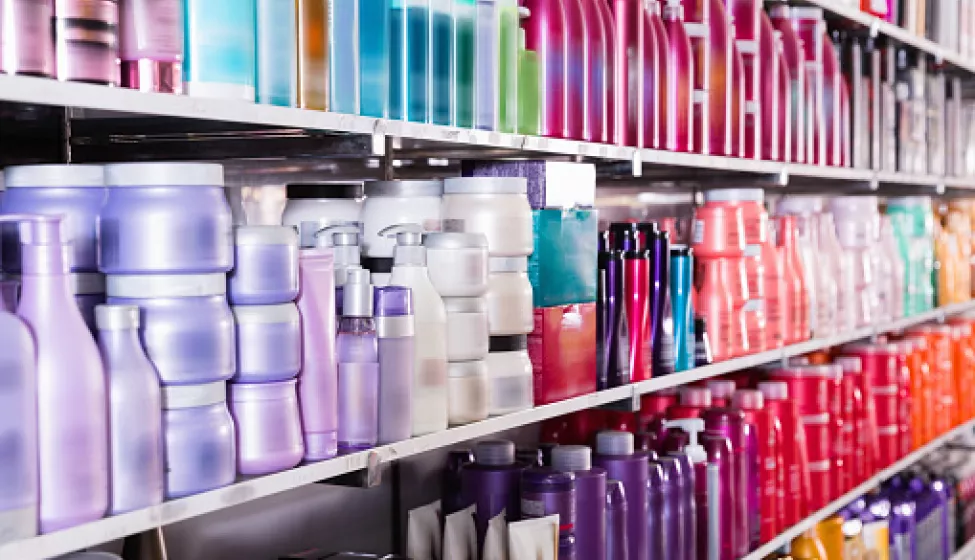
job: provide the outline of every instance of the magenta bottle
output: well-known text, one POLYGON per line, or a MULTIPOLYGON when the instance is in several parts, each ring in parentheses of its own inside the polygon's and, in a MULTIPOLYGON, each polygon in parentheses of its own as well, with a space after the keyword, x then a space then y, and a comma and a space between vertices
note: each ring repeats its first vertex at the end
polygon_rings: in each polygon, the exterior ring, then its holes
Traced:
POLYGON ((183 9, 181 0, 120 0, 119 7, 121 24, 120 35, 121 80, 124 87, 141 90, 177 94, 182 94, 183 24, 183 9))
POLYGON ((658 92, 663 91, 662 82, 662 74, 665 70, 662 62, 665 58, 664 52, 666 41, 664 36, 660 36, 653 24, 653 15, 651 10, 650 3, 657 4, 654 0, 642 2, 640 13, 642 41, 643 65, 642 73, 643 93, 643 147, 657 149, 661 148, 660 125, 662 99, 658 92))
POLYGON ((656 118, 658 130, 656 136, 659 148, 666 149, 666 143, 668 126, 667 101, 667 94, 670 59, 668 55, 668 38, 667 31, 662 18, 662 5, 665 0, 646 0, 644 5, 656 42, 656 63, 658 70, 659 86, 653 95, 655 104, 659 112, 656 118))
POLYGON ((794 102, 791 95, 791 76, 784 50, 784 43, 782 33, 775 30, 775 40, 777 51, 777 81, 776 85, 777 99, 777 120, 778 126, 774 129, 777 137, 778 153, 778 161, 791 162, 794 151, 793 146, 794 138, 792 117, 794 102))
POLYGON ((375 447, 378 441, 379 369, 376 327, 373 315, 373 292, 368 271, 361 268, 349 269, 343 292, 343 314, 338 323, 336 343, 336 357, 338 381, 338 449, 341 454, 375 447))
MULTIPOLYGON (((617 35, 613 13, 607 0, 590 0, 599 13, 603 33, 605 60, 604 90, 605 106, 605 122, 604 141, 608 143, 617 143, 617 136, 618 112, 621 108, 616 103, 616 61, 617 35)), ((587 19, 587 22, 595 20, 587 19)))
POLYGON ((746 105, 745 92, 745 70, 742 56, 737 45, 733 45, 732 52, 732 90, 731 113, 731 133, 732 155, 736 157, 745 157, 744 149, 746 144, 745 131, 745 109, 746 105))
POLYGON ((616 37, 613 53, 614 74, 613 87, 613 105, 616 115, 614 144, 642 147, 644 99, 640 78, 640 73, 644 67, 642 43, 643 39, 642 12, 641 0, 607 0, 612 12, 616 37))
POLYGON ((523 5, 530 10, 530 14, 521 27, 525 30, 526 49, 537 53, 540 71, 539 88, 540 134, 544 136, 564 137, 566 129, 566 89, 565 67, 567 39, 563 0, 525 0, 523 5))
MULTIPOLYGON (((763 12, 760 19, 760 28, 758 46, 759 55, 755 61, 757 72, 762 78, 757 86, 761 102, 760 109, 761 131, 760 136, 761 158, 770 161, 777 161, 780 157, 780 128, 784 123, 779 122, 780 106, 783 101, 779 96, 780 77, 779 56, 779 50, 778 46, 781 40, 777 36, 771 22, 763 12)), ((748 129, 746 125, 746 144, 747 142, 748 129)), ((743 58, 747 61, 749 57, 743 54, 743 58)), ((748 71, 748 63, 746 62, 746 74, 748 71)), ((746 81, 751 77, 746 75, 746 81)))
POLYGON ((823 18, 823 10, 818 8, 791 8, 792 25, 799 39, 804 55, 804 66, 806 77, 806 91, 811 97, 806 101, 807 109, 806 119, 807 139, 811 143, 806 146, 808 164, 827 165, 827 140, 824 107, 824 79, 823 42, 825 35, 825 22, 823 18))
POLYGON ((604 431, 597 434, 594 461, 596 465, 606 470, 608 478, 622 482, 627 502, 627 531, 628 551, 627 560, 650 560, 648 556, 648 479, 649 461, 646 453, 635 452, 633 435, 629 432, 613 431, 604 431))
POLYGON ((607 489, 607 475, 604 469, 592 466, 592 453, 590 447, 578 445, 555 446, 551 451, 551 463, 553 468, 559 471, 573 473, 575 477, 575 549, 577 558, 589 560, 606 560, 606 517, 604 513, 607 489))
POLYGON ((626 495, 626 491, 621 481, 612 479, 607 481, 607 490, 605 498, 606 546, 606 560, 628 560, 630 547, 629 543, 627 527, 629 508, 626 495))
POLYGON ((53 15, 54 3, 49 1, 33 1, 3 0, 0 4, 0 29, 4 29, 4 35, 0 42, 0 73, 51 77, 55 74, 54 47, 51 26, 53 15))
POLYGON ((732 149, 732 98, 734 86, 733 47, 733 28, 730 17, 721 0, 709 0, 710 17, 708 21, 709 33, 709 73, 710 83, 708 99, 708 109, 709 121, 708 132, 709 136, 708 153, 725 156, 734 155, 732 149))
POLYGON ((37 352, 37 412, 40 501, 40 533, 49 533, 101 518, 108 510, 109 494, 108 405, 105 370, 97 346, 80 313, 71 292, 66 254, 70 246, 62 241, 61 217, 20 214, 0 215, 0 222, 19 222, 22 262, 21 294, 18 313, 33 334, 37 352))
POLYGON ((692 99, 694 95, 694 60, 692 56, 692 46, 688 35, 685 30, 684 9, 679 0, 668 0, 663 12, 663 21, 667 36, 667 77, 665 81, 666 116, 667 120, 664 148, 673 151, 690 151, 694 132, 694 112, 692 108, 692 99))
POLYGON ((844 135, 842 102, 844 80, 840 68, 840 62, 839 57, 833 44, 824 29, 820 42, 822 51, 823 99, 823 119, 826 155, 825 164, 833 166, 842 166, 844 149, 842 139, 844 135))
POLYGON ((753 533, 757 538, 758 494, 752 501, 752 490, 758 490, 758 456, 756 428, 746 422, 744 413, 738 409, 726 407, 709 409, 702 414, 705 425, 705 433, 714 433, 728 438, 731 445, 732 461, 732 484, 734 489, 733 514, 733 522, 734 552, 736 558, 747 555, 753 544, 753 533))
POLYGON ((588 50, 586 13, 581 0, 561 0, 563 6, 565 47, 564 65, 565 93, 565 126, 564 137, 579 140, 591 140, 591 134, 588 125, 588 105, 587 92, 588 70, 588 50))
POLYGON ((690 40, 693 56, 693 65, 691 69, 694 87, 693 102, 693 117, 692 152, 704 154, 710 153, 709 145, 710 137, 709 99, 710 85, 710 48, 709 33, 711 0, 680 0, 684 8, 685 30, 690 40))
POLYGON ((585 20, 587 66, 586 67, 586 105, 588 140, 600 143, 610 143, 608 120, 611 116, 607 105, 609 91, 608 87, 612 74, 610 66, 610 59, 612 55, 612 21, 603 21, 604 15, 602 7, 609 8, 604 0, 582 0, 585 20))
POLYGON ((799 163, 807 162, 806 91, 805 55, 801 42, 792 27, 791 20, 791 8, 783 4, 776 4, 769 9, 769 16, 775 30, 780 32, 782 37, 782 53, 789 80, 789 94, 787 98, 789 102, 788 125, 790 129, 790 148, 787 153, 788 161, 799 163))

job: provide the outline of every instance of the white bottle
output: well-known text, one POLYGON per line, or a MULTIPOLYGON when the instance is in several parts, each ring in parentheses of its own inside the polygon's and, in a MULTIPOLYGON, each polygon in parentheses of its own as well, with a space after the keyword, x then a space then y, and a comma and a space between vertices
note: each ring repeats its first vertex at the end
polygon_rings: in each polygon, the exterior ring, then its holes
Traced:
POLYGON ((448 414, 447 387, 446 314, 443 301, 430 280, 426 266, 426 250, 422 243, 422 227, 416 224, 400 224, 388 227, 379 232, 380 236, 395 237, 394 260, 389 285, 409 287, 413 294, 415 330, 415 351, 413 399, 413 436, 446 430, 448 414))

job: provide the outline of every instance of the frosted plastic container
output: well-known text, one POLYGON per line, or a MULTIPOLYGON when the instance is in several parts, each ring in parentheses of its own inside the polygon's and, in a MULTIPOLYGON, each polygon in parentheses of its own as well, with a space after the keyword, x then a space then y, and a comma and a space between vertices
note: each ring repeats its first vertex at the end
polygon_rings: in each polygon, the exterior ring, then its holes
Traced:
POLYGON ((235 228, 234 269, 228 279, 228 295, 231 303, 237 305, 265 305, 286 303, 294 301, 298 293, 298 235, 293 228, 286 226, 240 226, 235 228))
POLYGON ((38 529, 38 489, 37 424, 36 347, 30 331, 23 321, 11 314, 0 312, 0 349, 5 361, 3 369, 4 382, 0 386, 0 400, 4 411, 0 418, 0 434, 13 444, 0 455, 0 543, 34 536, 38 529))
POLYGON ((530 255, 533 250, 533 239, 532 216, 527 197, 527 180, 519 177, 464 177, 445 179, 444 184, 443 211, 443 230, 485 234, 488 241, 488 249, 490 257, 521 257, 530 255))
POLYGON ((107 302, 111 304, 139 306, 141 313, 140 335, 147 354, 157 370, 163 385, 186 385, 207 383, 229 379, 236 370, 234 320, 225 296, 226 280, 223 274, 201 275, 107 276, 107 302))
POLYGON ((301 248, 329 245, 331 240, 321 237, 316 238, 315 234, 320 230, 330 225, 355 222, 359 222, 363 196, 363 187, 361 183, 293 183, 287 185, 287 202, 282 219, 282 224, 298 228, 301 248))
POLYGON ((234 306, 232 310, 236 327, 237 368, 233 380, 238 383, 260 383, 284 381, 296 377, 301 367, 301 319, 297 308, 293 302, 284 304, 263 306, 234 306))
POLYGON ((488 353, 489 343, 487 307, 484 298, 444 298, 444 302, 447 318, 446 338, 447 342, 447 361, 456 362, 474 360, 483 360, 488 353))
MULTIPOLYGON (((72 272, 97 272, 98 217, 106 200, 107 192, 105 188, 104 167, 99 165, 33 165, 7 167, 3 173, 3 182, 6 186, 1 209, 4 214, 27 213, 50 215, 63 214, 62 233, 65 242, 70 242, 72 246, 69 265, 72 272)), ((19 274, 21 270, 20 236, 16 224, 4 224, 0 230, 2 234, 2 268, 8 273, 19 274)))
POLYGON ((70 275, 71 290, 83 318, 90 331, 95 332, 95 306, 105 302, 105 276, 97 273, 75 273, 70 275))
POLYGON ((482 360, 455 362, 448 364, 448 420, 450 425, 461 425, 486 419, 489 414, 490 393, 488 367, 486 361, 482 360))
POLYGON ((532 288, 527 272, 527 258, 491 258, 489 265, 488 289, 485 299, 487 304, 490 335, 495 336, 526 334, 531 333, 534 327, 532 288))
POLYGON ((441 227, 441 198, 443 191, 443 183, 439 180, 402 180, 398 181, 369 181, 364 184, 365 200, 361 210, 363 256, 375 258, 392 258, 395 239, 378 236, 378 232, 389 226, 399 224, 418 224, 426 231, 439 231, 441 227))
POLYGON ((495 416, 527 409, 533 407, 533 374, 532 365, 527 350, 527 336, 503 336, 491 338, 491 349, 486 359, 489 381, 489 414, 495 416))
POLYGON ((223 168, 220 164, 182 163, 128 163, 105 166, 105 182, 108 187, 108 198, 99 218, 99 269, 106 274, 197 274, 230 271, 233 265, 232 218, 230 208, 223 191, 223 168))
POLYGON ((163 388, 163 428, 165 444, 166 470, 166 497, 170 500, 218 488, 232 483, 235 479, 236 465, 235 427, 226 402, 226 385, 223 381, 192 386, 172 386, 163 388))
POLYGON ((424 243, 426 249, 428 274, 437 292, 443 297, 471 298, 483 295, 487 291, 488 258, 487 239, 481 234, 447 233, 434 233, 425 236, 424 243))
POLYGON ((243 475, 258 475, 276 472, 293 467, 300 462, 304 454, 304 447, 295 379, 281 382, 249 384, 231 383, 229 389, 231 412, 237 428, 237 464, 239 473, 243 475))

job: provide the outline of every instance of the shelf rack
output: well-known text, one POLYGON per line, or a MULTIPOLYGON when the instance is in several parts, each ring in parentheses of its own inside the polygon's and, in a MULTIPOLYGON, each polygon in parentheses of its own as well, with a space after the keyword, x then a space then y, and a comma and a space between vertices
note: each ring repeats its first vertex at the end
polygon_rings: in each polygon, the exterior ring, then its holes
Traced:
MULTIPOLYGON (((370 478, 385 464, 400 459, 582 410, 628 401, 636 407, 641 395, 745 369, 888 332, 896 332, 920 324, 975 310, 975 301, 945 307, 912 317, 893 321, 882 327, 869 327, 830 337, 810 340, 778 349, 577 397, 403 441, 266 476, 243 479, 229 486, 129 513, 103 519, 58 532, 0 545, 0 557, 27 560, 53 557, 247 502, 364 469, 370 472, 370 478)), ((936 446, 932 443, 874 477, 870 481, 880 481, 896 472, 895 467, 905 468, 936 446)), ((871 487, 868 482, 857 488, 863 493, 871 487)), ((781 536, 775 542, 787 543, 791 537, 781 536)))

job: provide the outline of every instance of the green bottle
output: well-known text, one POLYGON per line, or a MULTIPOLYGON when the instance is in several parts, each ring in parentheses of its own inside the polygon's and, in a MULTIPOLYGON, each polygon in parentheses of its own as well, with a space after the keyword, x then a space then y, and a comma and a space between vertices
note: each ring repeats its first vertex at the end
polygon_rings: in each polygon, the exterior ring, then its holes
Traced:
POLYGON ((516 132, 518 120, 518 84, 519 62, 519 14, 517 0, 499 0, 500 37, 499 46, 500 51, 499 61, 500 71, 499 88, 499 130, 503 132, 516 132))
MULTIPOLYGON (((526 49, 526 38, 524 29, 519 29, 519 47, 517 87, 518 95, 517 119, 518 123, 518 134, 538 135, 540 130, 540 89, 539 64, 537 52, 526 49)), ((527 17, 528 9, 522 8, 519 11, 521 17, 527 17)))

